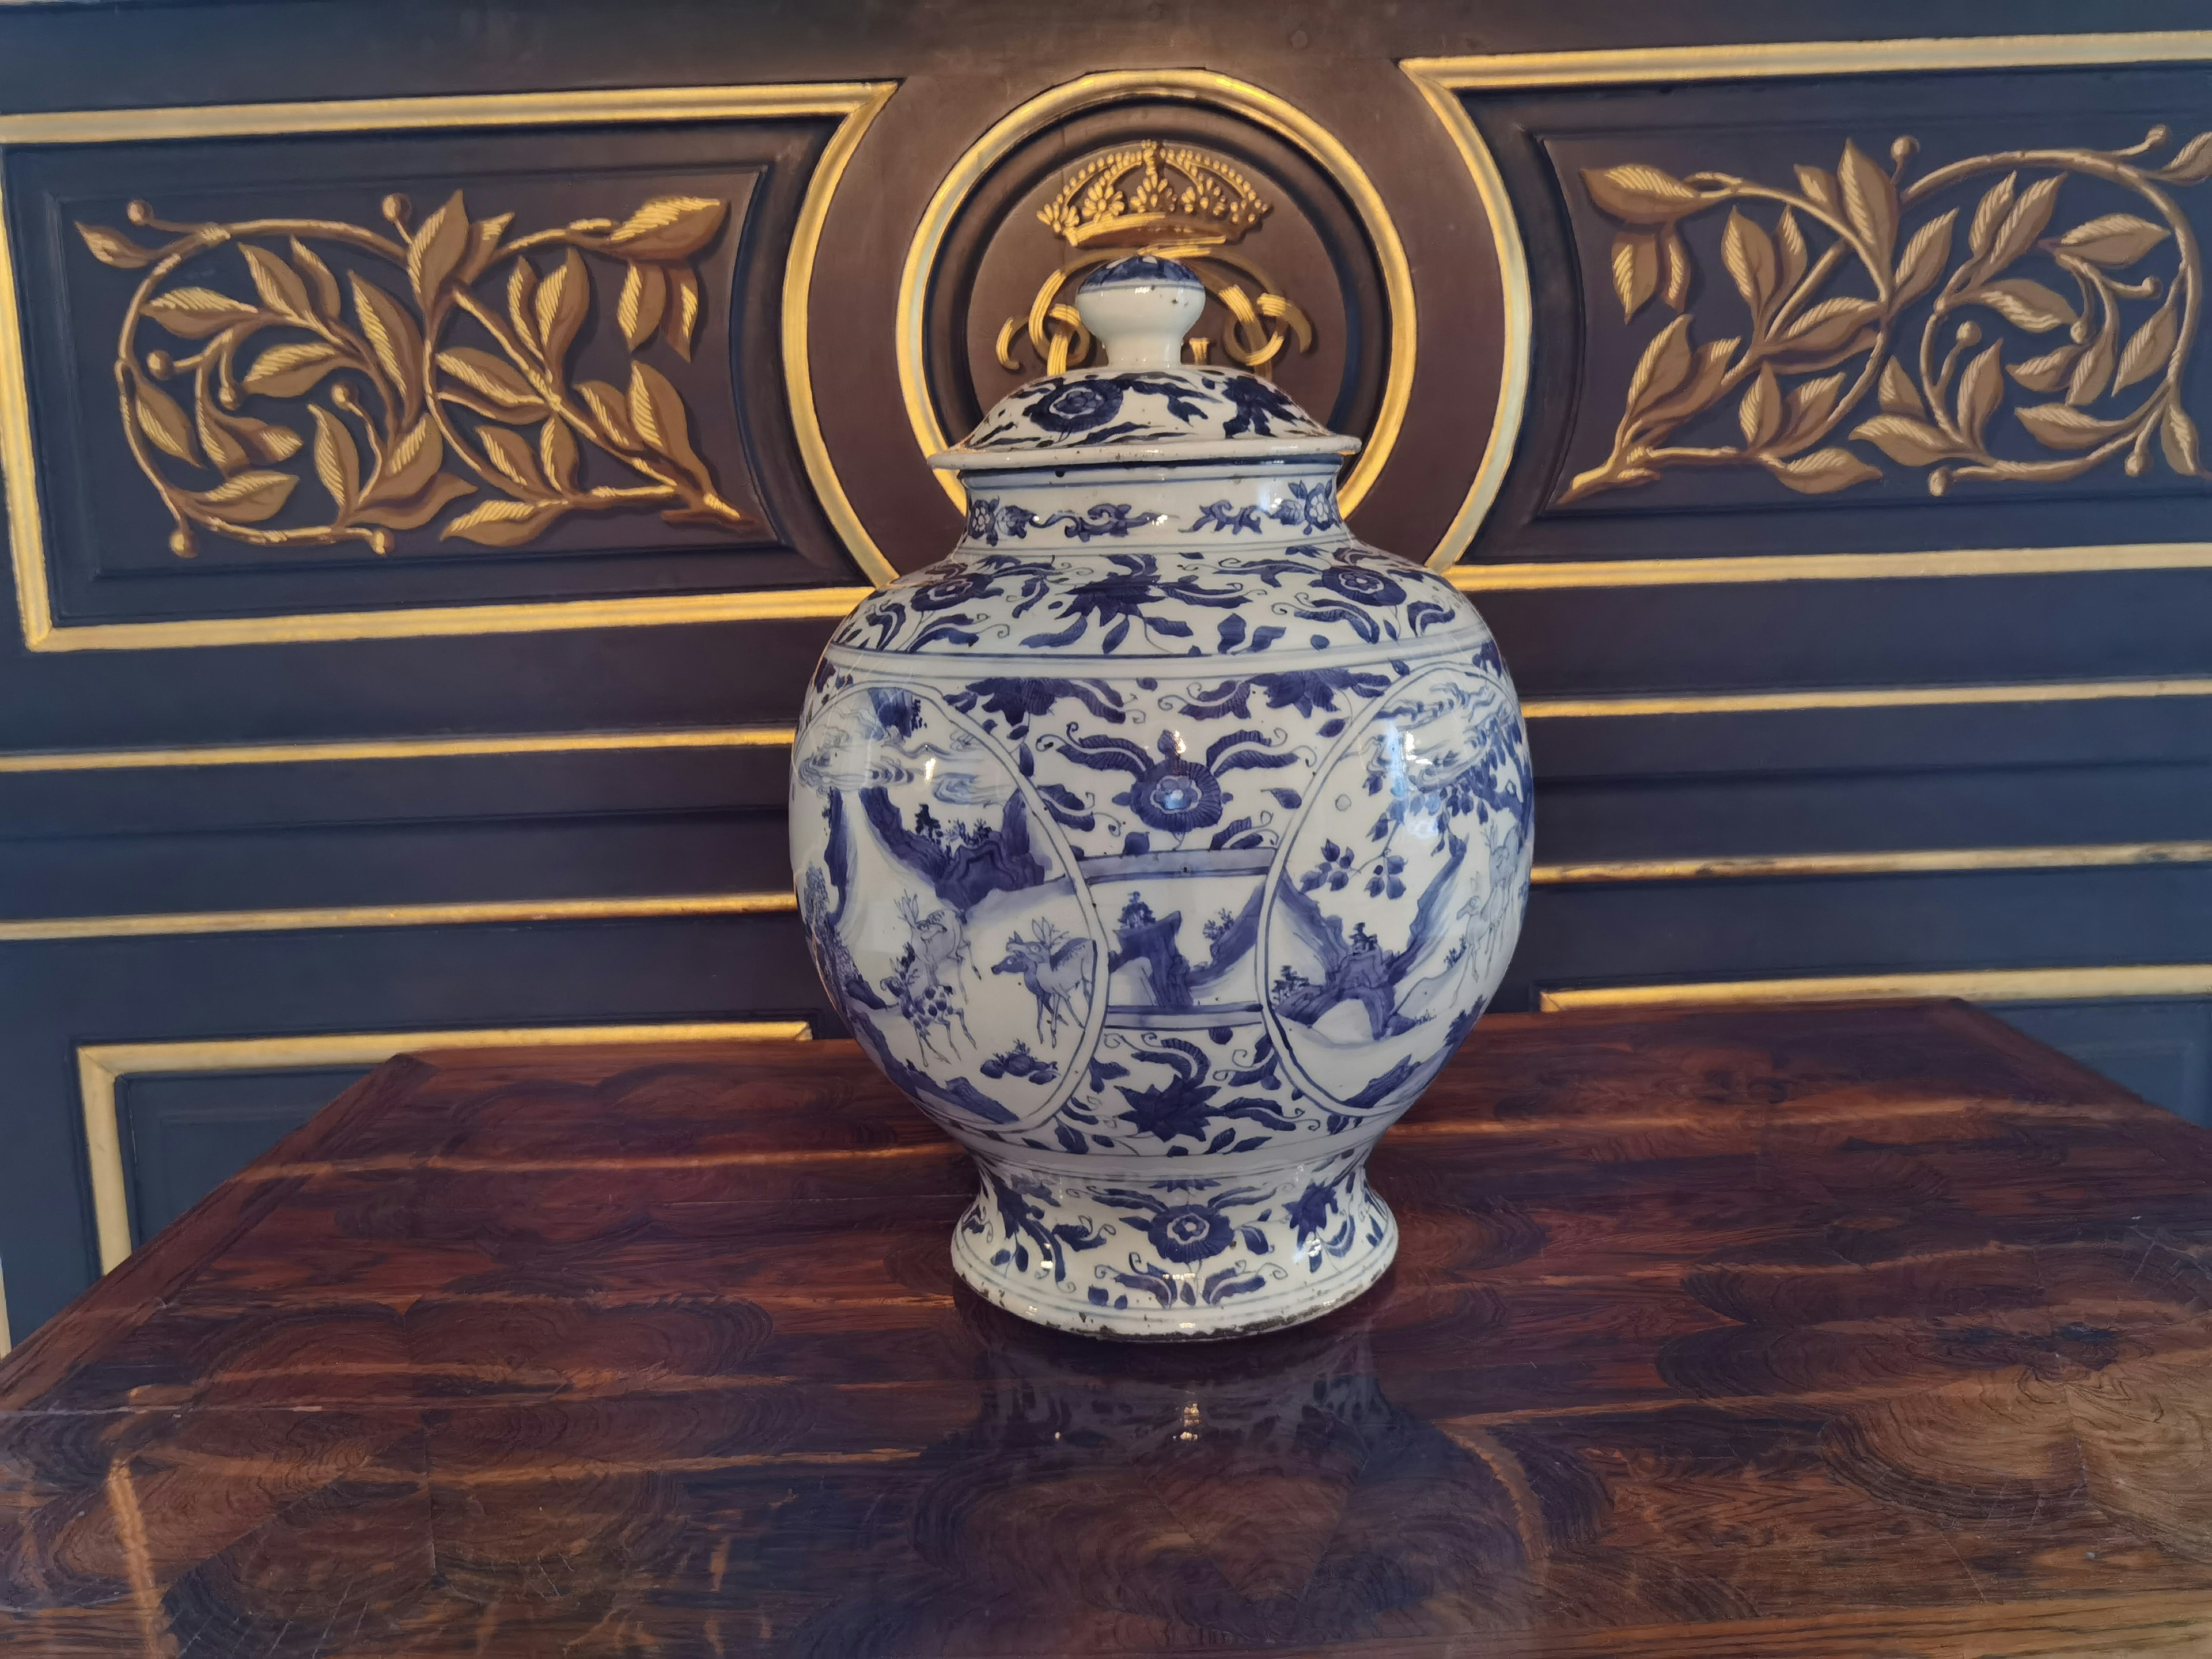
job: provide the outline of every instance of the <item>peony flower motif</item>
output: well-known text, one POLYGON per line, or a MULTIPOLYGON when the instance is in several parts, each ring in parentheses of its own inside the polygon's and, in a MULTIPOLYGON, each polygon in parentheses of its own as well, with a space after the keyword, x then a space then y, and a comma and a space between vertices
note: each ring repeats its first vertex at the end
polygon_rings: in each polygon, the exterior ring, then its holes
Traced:
POLYGON ((1181 756, 1171 756, 1140 775, 1126 793, 1115 796, 1116 802, 1127 805, 1150 827, 1178 835, 1218 822, 1224 797, 1219 782, 1207 768, 1187 763, 1181 756))
POLYGON ((1266 739, 1256 731, 1237 731, 1214 740, 1201 760, 1187 757, 1180 734, 1163 732, 1156 744, 1158 759, 1152 759, 1140 746, 1125 738, 1096 735, 1068 739, 1054 744, 1071 762, 1097 770, 1121 770, 1133 775, 1134 782, 1114 800, 1130 808, 1150 828, 1178 836, 1218 822, 1225 798, 1217 774, 1245 768, 1275 769, 1297 763, 1295 752, 1268 752, 1266 739))
POLYGON ((1064 434, 1088 431, 1109 422, 1121 411, 1125 389, 1113 379, 1096 378, 1050 384, 1024 410, 1030 420, 1048 430, 1064 434))
POLYGON ((1145 1232, 1155 1253, 1164 1261, 1182 1266, 1205 1261, 1232 1247, 1241 1233, 1247 1248, 1265 1255, 1268 1245, 1264 1233, 1255 1226, 1233 1224, 1223 1209, 1231 1205, 1249 1204, 1265 1196, 1265 1189, 1241 1189, 1221 1193, 1204 1202, 1168 1206, 1149 1193, 1123 1189, 1100 1191, 1100 1199, 1145 1212, 1123 1215, 1121 1219, 1145 1232))
POLYGON ((1405 602, 1406 591, 1397 581, 1364 567, 1340 562, 1315 579, 1314 585, 1353 603, 1370 607, 1394 607, 1405 602))
POLYGON ((1200 1206, 1184 1206, 1164 1211, 1145 1225, 1156 1253, 1164 1260, 1182 1264, 1206 1260, 1229 1247, 1231 1229, 1228 1218, 1217 1211, 1200 1206))

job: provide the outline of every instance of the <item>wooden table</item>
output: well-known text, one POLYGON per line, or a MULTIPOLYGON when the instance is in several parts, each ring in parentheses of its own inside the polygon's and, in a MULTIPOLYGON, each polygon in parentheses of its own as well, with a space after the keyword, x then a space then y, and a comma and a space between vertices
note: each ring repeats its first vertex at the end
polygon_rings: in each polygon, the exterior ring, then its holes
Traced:
POLYGON ((143 1250, 0 1367, 0 1650, 41 1655, 331 1656, 1316 1654, 1822 1659, 1908 1656, 2212 1654, 2212 1139, 1960 1005, 1501 1018, 1488 1022, 1374 1161, 1404 1231, 1399 1263, 1376 1291, 1316 1326, 1236 1344, 1160 1348, 1102 1344, 1024 1327, 954 1286, 946 1239, 972 1193, 967 1164, 844 1043, 463 1052, 392 1060, 143 1250))

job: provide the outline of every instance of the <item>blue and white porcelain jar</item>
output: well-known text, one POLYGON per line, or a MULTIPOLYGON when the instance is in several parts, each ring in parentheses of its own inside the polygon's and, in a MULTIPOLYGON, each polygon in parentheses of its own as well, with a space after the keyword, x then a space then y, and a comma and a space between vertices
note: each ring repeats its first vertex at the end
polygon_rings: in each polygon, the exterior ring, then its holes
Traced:
POLYGON ((1396 1224, 1364 1177, 1370 1149, 1453 1054, 1501 979, 1522 919, 1532 852, 1530 761, 1515 691, 1487 628, 1446 580, 1353 539, 1340 518, 1335 475, 1357 441, 1328 433, 1267 380, 1180 359, 1205 291, 1183 265, 1138 255, 1092 275, 1077 301, 1108 362, 1034 382, 1006 398, 965 442, 933 459, 966 484, 969 526, 954 555, 868 599, 836 633, 813 678, 795 747, 790 826, 802 916, 825 983, 856 1037, 896 1085, 976 1157, 982 1189, 953 1238, 957 1273, 983 1297, 1023 1317, 1068 1330, 1135 1339, 1221 1337, 1310 1319, 1368 1289, 1395 1255, 1396 1224))

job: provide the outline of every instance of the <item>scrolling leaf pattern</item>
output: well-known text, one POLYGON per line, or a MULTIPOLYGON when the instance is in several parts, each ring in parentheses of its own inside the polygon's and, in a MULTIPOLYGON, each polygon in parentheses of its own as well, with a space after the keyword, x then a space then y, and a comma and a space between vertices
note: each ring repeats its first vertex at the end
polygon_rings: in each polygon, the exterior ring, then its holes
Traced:
POLYGON ((1929 493, 1942 496, 1960 479, 2045 483, 2075 478, 2121 454, 2129 477, 2148 472, 2154 442, 2175 474, 2205 478, 2197 428, 2182 403, 2183 375, 2201 311, 2202 263, 2193 230, 2168 190, 2212 177, 2212 132, 2191 139, 2162 165, 2148 164, 2170 137, 2162 125, 2126 150, 2016 149, 1966 158, 1907 180, 1917 141, 1898 137, 1886 169, 1847 141, 1835 171, 1800 164, 1793 190, 1711 171, 1677 177, 1637 161, 1582 173, 1589 201, 1620 228, 1610 251, 1613 290, 1629 322, 1656 296, 1677 313, 1649 343, 1632 374, 1610 453, 1561 492, 1562 505, 1691 466, 1758 465, 1796 492, 1823 495, 1883 477, 1869 456, 1836 440, 1840 428, 1902 467, 1923 468, 1929 493), (1693 344, 1691 252, 1681 224, 1725 207, 1721 258, 1747 315, 1741 332, 1693 344), (2106 212, 2050 234, 2064 185, 2081 178, 2130 192, 2142 212, 2106 212), (2012 416, 2047 456, 2023 459, 1995 453, 1991 423, 2008 400, 2006 381, 2044 400, 2015 404, 2012 416), (1734 401, 1741 444, 1670 442, 1684 424, 1734 401), (1953 188, 1990 175, 1977 201, 1920 217, 1953 188), (2001 325, 2056 347, 2008 362, 2001 325), (2072 298, 2022 269, 2032 255, 2047 261, 2075 292, 2072 298), (2137 268, 2169 243, 2176 266, 2168 278, 2137 268), (1848 266, 1862 271, 1871 294, 1836 292, 1848 266), (1915 339, 1904 314, 1933 295, 1915 339), (2124 307, 2155 301, 2147 317, 2124 307))
POLYGON ((588 219, 509 239, 512 213, 472 220, 459 191, 418 222, 406 197, 387 195, 381 206, 391 235, 338 221, 276 219, 191 223, 165 222, 142 200, 129 204, 131 224, 171 238, 152 247, 106 226, 76 225, 93 256, 112 268, 146 270, 122 321, 115 370, 125 429, 135 456, 175 519, 171 550, 191 557, 202 531, 260 546, 313 547, 356 542, 386 554, 394 532, 419 529, 468 496, 482 496, 445 521, 438 534, 496 548, 523 545, 570 514, 654 507, 668 523, 738 528, 751 521, 718 494, 713 471, 694 447, 688 410, 673 382, 641 355, 657 339, 688 362, 701 319, 701 288, 691 261, 720 232, 729 210, 725 200, 669 196, 647 201, 624 220, 588 219), (569 358, 595 304, 593 264, 612 261, 623 273, 612 319, 630 354, 628 385, 570 378, 569 358), (273 526, 306 474, 281 469, 303 450, 330 504, 308 523, 273 526), (244 267, 235 293, 199 260, 234 246, 244 267), (150 323, 196 350, 140 349, 140 329, 150 323), (587 452, 620 466, 622 482, 586 483, 587 452), (382 282, 351 267, 357 258, 392 267, 382 282), (344 282, 317 247, 346 250, 344 282), (460 319, 490 350, 448 335, 460 319), (181 380, 190 386, 182 401, 164 387, 181 380))

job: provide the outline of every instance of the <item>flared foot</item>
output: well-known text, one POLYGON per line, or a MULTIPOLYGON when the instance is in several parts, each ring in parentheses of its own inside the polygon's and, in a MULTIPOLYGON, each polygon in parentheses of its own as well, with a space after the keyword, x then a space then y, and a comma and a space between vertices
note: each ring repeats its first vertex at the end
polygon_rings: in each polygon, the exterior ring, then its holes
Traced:
POLYGON ((1083 1334, 1133 1340, 1217 1340, 1297 1325, 1345 1304, 1370 1287, 1391 1263, 1398 1243, 1395 1220, 1365 1179, 1365 1144, 1309 1164, 1216 1175, 1190 1173, 1149 1158, 1141 1173, 1103 1170, 1080 1176, 978 1153, 983 1189, 955 1231, 952 1258, 959 1277, 994 1305, 1036 1323, 1083 1334))

